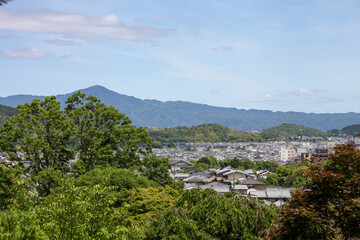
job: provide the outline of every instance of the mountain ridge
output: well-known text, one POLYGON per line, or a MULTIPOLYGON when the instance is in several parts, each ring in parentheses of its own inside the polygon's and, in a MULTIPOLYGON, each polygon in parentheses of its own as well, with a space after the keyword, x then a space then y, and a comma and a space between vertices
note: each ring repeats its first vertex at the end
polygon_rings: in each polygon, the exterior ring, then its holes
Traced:
MULTIPOLYGON (((188 101, 162 101, 151 99, 141 99, 131 96, 124 95, 99 85, 95 85, 90 87, 74 91, 70 93, 56 95, 58 101, 64 106, 66 99, 75 92, 80 91, 98 97, 105 105, 112 105, 120 111, 128 115, 136 126, 168 127, 185 126, 194 126, 207 123, 216 123, 239 130, 250 131, 261 131, 265 129, 285 123, 290 123, 315 128, 320 130, 339 129, 345 126, 360 123, 360 113, 308 113, 297 112, 291 111, 287 112, 251 109, 247 110, 234 108, 218 107, 205 104, 188 102, 188 101)), ((35 98, 43 99, 46 96, 18 94, 6 97, 0 97, 0 104, 13 107, 31 101, 35 98)))

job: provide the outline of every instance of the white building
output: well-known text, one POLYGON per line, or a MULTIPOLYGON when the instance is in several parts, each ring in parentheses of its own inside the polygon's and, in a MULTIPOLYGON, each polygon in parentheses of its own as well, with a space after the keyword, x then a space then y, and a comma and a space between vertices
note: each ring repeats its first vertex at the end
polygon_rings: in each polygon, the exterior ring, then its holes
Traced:
POLYGON ((296 152, 297 152, 295 148, 287 148, 283 146, 281 146, 279 154, 280 156, 280 160, 283 161, 287 161, 295 158, 296 156, 296 152))

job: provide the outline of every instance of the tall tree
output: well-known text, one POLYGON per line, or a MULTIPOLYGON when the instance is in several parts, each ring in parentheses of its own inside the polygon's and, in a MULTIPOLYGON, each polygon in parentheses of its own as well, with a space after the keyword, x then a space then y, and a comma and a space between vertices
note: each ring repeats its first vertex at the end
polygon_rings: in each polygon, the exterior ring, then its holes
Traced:
POLYGON ((51 168, 65 172, 69 167, 69 161, 73 159, 79 159, 77 166, 84 171, 92 170, 96 165, 110 165, 123 168, 129 168, 140 164, 140 155, 146 155, 151 152, 151 139, 144 127, 137 128, 131 125, 131 120, 124 114, 119 112, 112 106, 108 107, 95 97, 78 92, 68 98, 66 107, 64 111, 60 109, 60 103, 56 101, 56 97, 47 97, 42 101, 36 99, 30 104, 19 105, 17 109, 18 115, 13 117, 3 125, 0 131, 0 150, 8 153, 11 159, 19 162, 23 159, 29 160, 31 164, 31 173, 36 174, 42 170, 51 168))
POLYGON ((353 145, 340 145, 335 148, 335 153, 330 156, 330 161, 324 164, 312 165, 307 173, 311 178, 310 182, 307 186, 294 192, 293 196, 286 208, 280 213, 280 217, 277 224, 272 226, 265 234, 267 239, 356 239, 360 238, 360 153, 353 145))
POLYGON ((60 109, 60 103, 56 101, 56 97, 46 97, 42 102, 38 99, 34 99, 31 104, 27 104, 17 106, 18 115, 13 117, 3 125, 0 131, 0 149, 8 154, 12 160, 20 162, 24 159, 29 160, 32 173, 37 173, 43 169, 52 168, 64 171, 68 168, 68 161, 74 157, 74 153, 71 149, 73 142, 72 136, 75 132, 71 122, 66 117, 60 109))
POLYGON ((146 154, 151 152, 151 140, 145 128, 141 127, 137 128, 131 125, 131 121, 124 113, 120 113, 112 106, 107 106, 94 96, 84 94, 80 92, 76 92, 66 101, 67 105, 64 111, 72 121, 76 130, 75 136, 76 144, 75 150, 77 151, 79 160, 82 162, 86 170, 91 170, 97 165, 104 165, 109 164, 117 167, 126 168, 132 167, 140 164, 140 154, 146 154))

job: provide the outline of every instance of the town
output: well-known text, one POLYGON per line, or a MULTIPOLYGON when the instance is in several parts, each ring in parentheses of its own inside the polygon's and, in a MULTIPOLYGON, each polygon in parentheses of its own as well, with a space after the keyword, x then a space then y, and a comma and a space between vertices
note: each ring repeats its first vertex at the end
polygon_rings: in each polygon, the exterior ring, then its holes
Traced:
POLYGON ((296 189, 293 187, 284 187, 276 186, 268 187, 262 180, 266 178, 272 172, 266 169, 256 171, 253 169, 235 169, 230 166, 222 168, 218 166, 202 171, 194 170, 196 161, 202 158, 207 158, 211 157, 215 158, 219 161, 223 161, 227 159, 232 159, 249 160, 255 163, 263 161, 268 161, 275 162, 282 166, 287 165, 293 162, 298 163, 304 162, 311 163, 323 162, 327 160, 334 147, 339 144, 354 144, 358 148, 360 145, 360 138, 356 138, 346 135, 340 135, 335 138, 329 138, 328 141, 305 141, 314 138, 304 137, 302 142, 296 141, 263 142, 261 143, 248 142, 228 143, 176 143, 169 147, 153 149, 154 154, 159 158, 164 157, 168 158, 171 164, 170 176, 176 181, 184 181, 184 189, 203 189, 210 188, 216 191, 222 195, 231 191, 235 192, 241 196, 253 197, 262 200, 267 204, 274 204, 277 206, 281 206, 285 204, 286 200, 291 198, 291 190, 296 189))

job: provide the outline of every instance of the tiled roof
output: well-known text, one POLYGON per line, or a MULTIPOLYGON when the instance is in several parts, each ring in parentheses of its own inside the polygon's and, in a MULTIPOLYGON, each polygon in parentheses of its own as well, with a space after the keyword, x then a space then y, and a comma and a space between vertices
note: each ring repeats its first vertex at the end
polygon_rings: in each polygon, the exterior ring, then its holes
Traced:
POLYGON ((248 174, 240 170, 233 170, 229 171, 223 174, 224 176, 235 173, 239 173, 243 174, 248 175, 248 174))
POLYGON ((199 175, 195 175, 197 176, 194 176, 187 178, 182 181, 186 182, 206 182, 206 181, 208 178, 204 176, 199 175))
POLYGON ((250 178, 246 178, 248 179, 244 179, 243 181, 240 182, 244 185, 265 185, 265 183, 260 181, 255 180, 250 178))
POLYGON ((247 190, 248 188, 248 186, 246 185, 235 185, 234 188, 234 190, 247 190))

